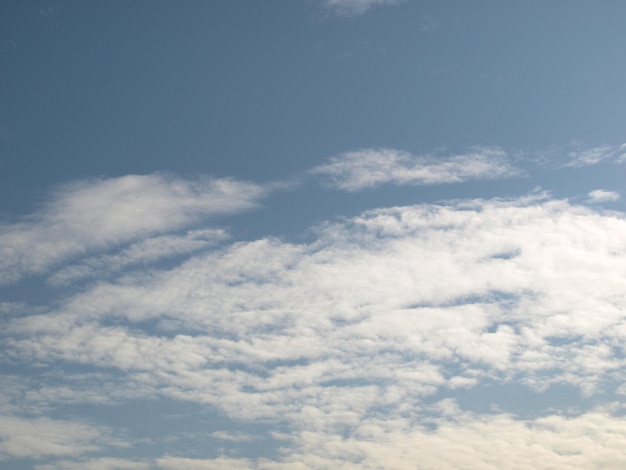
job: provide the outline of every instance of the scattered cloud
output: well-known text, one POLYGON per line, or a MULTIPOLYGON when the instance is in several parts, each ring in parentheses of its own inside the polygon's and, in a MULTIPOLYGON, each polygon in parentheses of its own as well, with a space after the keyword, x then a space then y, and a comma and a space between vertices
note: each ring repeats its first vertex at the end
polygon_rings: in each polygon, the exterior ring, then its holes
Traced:
POLYGON ((466 468, 489 469, 545 469, 562 468, 617 469, 626 465, 626 453, 622 444, 626 438, 626 422, 603 409, 596 410, 574 417, 551 415, 530 420, 519 419, 509 414, 491 414, 479 415, 460 411, 453 401, 443 400, 435 404, 445 411, 433 420, 438 424, 434 430, 412 425, 405 420, 386 421, 382 419, 364 420, 348 436, 303 430, 293 436, 296 444, 291 448, 284 448, 279 459, 222 457, 208 459, 168 456, 161 457, 150 463, 108 458, 62 462, 58 465, 38 465, 36 470, 77 469, 99 470, 156 468, 164 470, 258 469, 263 470, 285 469, 374 468, 413 469, 417 461, 425 468, 451 469, 466 468))
MULTIPOLYGON (((234 243, 195 255, 175 268, 98 282, 82 292, 70 294, 46 313, 2 318, 4 360, 27 364, 75 364, 101 371, 117 370, 121 395, 168 398, 203 404, 238 422, 271 422, 291 430, 278 438, 291 441, 275 461, 219 457, 224 460, 163 457, 157 464, 164 468, 217 468, 231 463, 238 468, 289 468, 297 463, 311 469, 353 465, 394 468, 415 460, 418 450, 434 460, 443 448, 457 448, 479 466, 499 468, 510 453, 529 466, 580 465, 622 462, 625 454, 612 444, 622 440, 623 422, 610 410, 578 410, 573 418, 553 402, 541 404, 551 387, 569 386, 588 398, 623 383, 623 347, 626 331, 622 280, 626 274, 626 220, 542 195, 516 199, 471 200, 371 210, 353 218, 319 226, 316 239, 303 245, 270 238, 234 243), (515 384, 532 414, 545 416, 540 419, 512 415, 496 394, 490 398, 501 414, 487 414, 440 400, 447 394, 473 390, 485 383, 515 384), (496 452, 487 452, 494 441, 490 436, 501 436, 496 452), (585 443, 572 450, 567 442, 585 443)), ((90 399, 108 393, 87 376, 74 375, 72 383, 29 395, 15 391, 22 404, 90 399)), ((215 429, 212 437, 234 441, 248 437, 228 429, 215 429)), ((455 468, 457 453, 449 451, 442 468, 455 468)), ((14 444, 10 455, 21 455, 14 444)), ((90 437, 81 446, 93 446, 90 437)))
POLYGON ((262 468, 297 468, 297 462, 305 468, 378 468, 412 469, 418 461, 421 467, 448 470, 461 468, 492 469, 510 468, 515 469, 587 468, 591 469, 620 468, 626 464, 626 453, 620 443, 626 436, 626 422, 605 412, 592 412, 571 418, 553 415, 531 420, 521 420, 506 414, 476 415, 453 412, 437 420, 440 425, 433 431, 418 427, 411 428, 401 421, 388 424, 381 420, 363 423, 347 438, 316 433, 303 433, 300 437, 301 449, 285 458, 292 466, 258 466, 262 468))
POLYGON ((48 456, 75 456, 99 450, 108 445, 122 445, 112 437, 111 430, 71 421, 54 420, 47 418, 26 418, 6 415, 0 417, 0 460, 6 460, 11 457, 27 457, 33 459, 38 459, 48 456))
POLYGON ((583 147, 580 143, 574 141, 573 145, 575 148, 567 154, 568 160, 564 166, 569 167, 582 167, 594 165, 605 162, 618 163, 622 163, 626 162, 626 143, 619 146, 604 145, 588 148, 583 147))
POLYGON ((251 469, 255 467, 250 459, 222 457, 213 459, 199 459, 171 456, 165 456, 165 457, 157 459, 156 463, 158 469, 167 470, 200 470, 217 469, 230 470, 251 469))
POLYGON ((223 440, 238 442, 252 441, 253 440, 258 439, 258 436, 246 433, 240 432, 217 431, 210 434, 214 437, 223 440))
POLYGON ((310 173, 327 178, 327 183, 333 187, 352 192, 375 187, 386 183, 422 185, 462 182, 467 180, 503 178, 521 174, 521 171, 512 166, 505 151, 496 147, 476 147, 468 153, 446 157, 416 156, 395 149, 367 149, 345 153, 331 159, 329 163, 314 168, 310 173))
MULTIPOLYGON (((329 220, 311 229, 307 243, 269 237, 234 242, 225 231, 206 226, 206 217, 249 209, 268 193, 268 187, 226 179, 185 180, 156 174, 81 182, 58 189, 51 201, 26 218, 3 225, 0 240, 8 257, 1 258, 10 280, 34 273, 48 274, 49 284, 60 287, 85 278, 94 281, 57 292, 56 300, 43 308, 10 301, 0 302, 0 336, 3 391, 0 397, 0 460, 34 458, 38 470, 85 468, 94 470, 160 468, 408 468, 416 461, 451 469, 470 463, 475 468, 503 468, 514 454, 517 468, 620 468, 626 461, 624 407, 606 400, 624 393, 626 362, 626 297, 622 286, 626 271, 626 218, 554 198, 546 192, 510 199, 460 199, 449 202, 373 209, 350 218, 329 220), (221 417, 203 431, 217 446, 209 453, 183 456, 165 448, 143 460, 119 458, 119 431, 76 421, 54 419, 51 410, 74 406, 106 406, 146 399, 185 402, 215 411, 221 417), (238 454, 245 447, 263 447, 270 442, 276 451, 259 456, 238 454), (503 390, 513 390, 523 406, 512 406, 503 390), (241 423, 264 423, 268 429, 251 431, 241 423), (486 406, 466 398, 478 394, 486 406)), ((498 148, 478 147, 465 154, 445 157, 415 156, 389 148, 345 153, 310 171, 337 189, 356 191, 384 184, 431 184, 520 175, 507 153, 498 148)), ((588 203, 616 201, 620 193, 599 189, 588 193, 588 203)))
POLYGON ((55 192, 51 201, 34 213, 18 222, 1 224, 0 229, 0 284, 12 283, 26 275, 43 273, 62 261, 78 256, 83 256, 95 250, 104 250, 147 236, 180 229, 198 222, 208 216, 233 213, 254 207, 267 190, 256 184, 228 179, 203 178, 195 180, 188 180, 157 174, 147 175, 132 175, 115 178, 77 182, 63 186, 55 192))
POLYGON ((148 470, 155 467, 149 462, 140 462, 124 459, 103 457, 105 458, 82 459, 73 461, 69 460, 64 460, 51 464, 34 465, 34 470, 148 470))
POLYGON ((588 197, 589 202, 594 203, 611 202, 616 201, 620 199, 620 195, 618 192, 608 191, 599 189, 589 192, 588 197))

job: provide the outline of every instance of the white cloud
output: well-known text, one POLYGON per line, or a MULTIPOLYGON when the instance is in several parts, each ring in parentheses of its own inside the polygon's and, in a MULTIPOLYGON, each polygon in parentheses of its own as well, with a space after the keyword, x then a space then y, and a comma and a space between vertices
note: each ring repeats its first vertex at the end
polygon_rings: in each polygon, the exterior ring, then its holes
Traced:
POLYGON ((212 179, 184 180, 156 174, 142 176, 134 175, 102 180, 82 181, 64 186, 57 190, 51 201, 36 212, 19 222, 3 224, 0 229, 0 283, 11 283, 28 274, 39 274, 65 259, 86 254, 93 250, 104 249, 157 233, 180 229, 207 216, 232 213, 253 207, 267 191, 255 184, 227 179, 212 179))
POLYGON ((211 436, 222 440, 237 442, 242 442, 255 440, 259 437, 251 434, 240 432, 216 431, 211 434, 211 436))
POLYGON ((223 457, 212 459, 199 459, 171 456, 165 456, 156 460, 157 469, 168 470, 231 470, 250 469, 254 468, 252 461, 248 459, 223 457))
POLYGON ((568 153, 568 160, 565 165, 567 167, 584 167, 599 164, 604 162, 623 163, 626 161, 626 143, 619 146, 604 145, 588 148, 583 147, 579 142, 573 142, 575 149, 568 153))
POLYGON ((117 458, 103 457, 104 458, 83 459, 76 461, 65 460, 50 464, 35 465, 34 470, 148 470, 155 467, 149 462, 141 462, 117 458))
MULTIPOLYGON (((63 300, 47 314, 2 318, 6 360, 45 364, 64 362, 117 371, 128 395, 159 396, 211 405, 233 420, 274 422, 288 427, 292 445, 286 446, 278 461, 228 458, 199 460, 165 457, 157 463, 165 468, 221 468, 231 464, 239 468, 339 468, 346 466, 397 468, 414 463, 421 451, 426 463, 448 448, 440 468, 457 468, 461 455, 478 468, 503 468, 505 459, 515 455, 520 468, 622 465, 625 453, 613 442, 623 442, 623 421, 607 410, 580 410, 577 418, 565 418, 543 401, 543 392, 555 384, 571 385, 590 397, 623 382, 626 316, 623 280, 626 275, 626 219, 539 195, 515 200, 476 200, 380 209, 319 227, 316 239, 307 244, 268 239, 235 243, 194 257, 174 269, 143 274, 139 271, 114 282, 101 282, 63 300), (458 394, 486 383, 518 385, 529 415, 544 415, 546 419, 469 413, 445 400, 435 409, 429 403, 440 394, 458 394)), ((98 402, 87 391, 93 388, 92 379, 76 377, 72 384, 45 389, 22 400, 61 402, 83 399, 98 402)), ((237 438, 242 435, 217 429, 212 437, 237 438)))
MULTIPOLYGON (((345 438, 318 433, 304 432, 299 436, 300 449, 292 454, 285 456, 285 460, 294 464, 298 462, 305 468, 378 468, 413 469, 418 462, 420 467, 447 470, 463 468, 478 469, 547 469, 560 468, 617 469, 626 466, 626 452, 621 444, 626 437, 626 421, 601 411, 592 412, 571 418, 553 415, 531 420, 521 420, 509 415, 466 415, 453 410, 450 415, 443 417, 434 431, 418 427, 406 427, 407 422, 386 423, 382 420, 362 423, 351 436, 345 438)), ((290 468, 271 464, 257 468, 290 468)))
POLYGON ((620 195, 618 192, 608 191, 599 189, 589 192, 588 197, 589 202, 594 203, 611 202, 616 201, 620 199, 620 195))
POLYGON ((337 14, 344 16, 350 16, 359 15, 364 13, 373 7, 379 6, 394 5, 400 3, 405 0, 324 0, 325 7, 331 9, 337 14))
POLYGON ((418 462, 421 467, 448 470, 463 468, 494 470, 503 468, 545 470, 554 468, 619 469, 626 465, 626 452, 622 444, 626 438, 626 420, 613 416, 605 410, 599 409, 573 417, 552 415, 526 420, 505 414, 475 414, 462 412, 450 399, 434 404, 440 408, 440 415, 433 419, 437 426, 431 430, 421 426, 413 426, 406 420, 369 419, 361 421, 348 436, 303 429, 293 435, 294 446, 284 448, 276 459, 260 458, 255 459, 234 457, 198 458, 163 456, 148 463, 106 458, 37 466, 37 470, 75 469, 82 468, 94 470, 158 468, 164 470, 215 470, 236 469, 283 470, 342 468, 376 468, 413 469, 418 462))
MULTIPOLYGON (((413 383, 429 391, 446 383, 441 375, 449 361, 460 361, 470 367, 527 373, 530 381, 537 371, 560 367, 574 375, 555 375, 554 380, 587 381, 620 363, 597 348, 585 348, 598 341, 619 341, 622 321, 620 280, 624 274, 625 221, 553 200, 541 203, 479 201, 446 206, 420 206, 370 211, 349 222, 327 226, 313 245, 291 245, 273 239, 239 244, 196 258, 171 271, 145 278, 135 276, 114 284, 101 283, 68 299, 56 313, 9 319, 10 344, 17 354, 44 360, 56 358, 130 370, 166 371, 175 379, 203 382, 217 373, 210 364, 237 362, 264 368, 263 362, 305 360, 307 364, 273 369, 261 389, 354 378, 350 369, 340 364, 359 364, 364 357, 378 356, 377 360, 367 359, 370 379, 413 383), (116 318, 136 324, 152 319, 171 338, 135 333, 114 323, 116 318), (390 369, 380 351, 387 350, 392 356, 413 358, 390 369), (433 371, 411 380, 413 367, 433 361, 433 371), (575 338, 571 346, 553 346, 550 338, 575 338), (191 372, 183 379, 174 377, 182 370, 191 372), (111 326, 98 325, 102 318, 111 326)), ((225 372, 225 387, 240 381, 256 381, 255 374, 225 372)))
POLYGON ((477 179, 495 179, 519 175, 521 172, 513 167, 502 149, 490 147, 478 147, 465 154, 447 157, 415 156, 393 149, 368 149, 345 153, 331 159, 329 163, 315 168, 310 173, 328 178, 327 182, 333 187, 352 192, 374 187, 387 183, 402 185, 424 185, 459 182, 477 179))
POLYGON ((117 253, 109 255, 101 255, 85 259, 79 263, 63 267, 48 278, 51 285, 64 285, 82 278, 114 274, 127 267, 140 264, 144 265, 161 259, 179 255, 188 254, 211 247, 229 237, 224 230, 216 229, 203 229, 201 230, 192 230, 182 235, 162 235, 149 238, 134 243, 117 253))
POLYGON ((0 417, 0 460, 5 460, 10 457, 25 457, 37 459, 47 456, 68 456, 79 455, 98 450, 107 445, 121 445, 112 438, 110 429, 95 427, 77 422, 57 420, 46 418, 27 418, 6 415, 0 417))

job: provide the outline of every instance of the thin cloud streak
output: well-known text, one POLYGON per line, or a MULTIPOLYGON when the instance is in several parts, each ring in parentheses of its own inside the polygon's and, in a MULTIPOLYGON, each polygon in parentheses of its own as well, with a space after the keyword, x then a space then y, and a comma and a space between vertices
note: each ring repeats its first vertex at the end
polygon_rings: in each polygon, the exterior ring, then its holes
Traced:
POLYGON ((114 254, 108 255, 101 255, 85 259, 78 263, 63 267, 48 278, 48 284, 55 286, 66 285, 76 281, 97 276, 104 277, 112 275, 130 267, 138 265, 145 265, 156 261, 175 256, 186 255, 211 247, 227 239, 229 235, 222 229, 202 229, 193 230, 181 235, 162 235, 141 240, 114 254))
POLYGON ((465 154, 446 157, 416 156, 395 149, 367 149, 345 153, 330 159, 329 163, 313 168, 310 173, 324 178, 328 186, 351 192, 374 188, 383 184, 410 185, 426 185, 452 183, 480 179, 498 179, 520 175, 524 173, 511 164, 505 151, 496 147, 477 147, 465 154))
POLYGON ((268 190, 256 184, 226 179, 210 179, 185 180, 157 174, 147 175, 132 175, 108 179, 76 182, 59 188, 50 202, 36 212, 16 223, 5 223, 0 228, 0 284, 11 284, 28 275, 44 273, 54 266, 67 259, 88 254, 93 251, 107 249, 142 237, 179 229, 200 221, 205 217, 238 212, 254 207, 268 190))
POLYGON ((588 148, 583 148, 580 144, 574 143, 576 148, 567 154, 568 160, 563 167, 572 167, 577 168, 595 165, 606 162, 618 164, 626 163, 626 143, 619 146, 604 145, 588 148))

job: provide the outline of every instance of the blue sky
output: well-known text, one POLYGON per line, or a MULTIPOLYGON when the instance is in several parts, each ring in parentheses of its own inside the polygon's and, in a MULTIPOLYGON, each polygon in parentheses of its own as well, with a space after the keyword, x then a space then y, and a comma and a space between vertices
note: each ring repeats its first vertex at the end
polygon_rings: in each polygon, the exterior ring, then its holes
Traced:
POLYGON ((216 1, 54 2, 3 2, 0 18, 0 465, 18 469, 85 469, 566 468, 623 468, 626 464, 624 402, 626 394, 626 226, 623 184, 626 174, 626 62, 623 2, 304 0, 268 1, 216 1))

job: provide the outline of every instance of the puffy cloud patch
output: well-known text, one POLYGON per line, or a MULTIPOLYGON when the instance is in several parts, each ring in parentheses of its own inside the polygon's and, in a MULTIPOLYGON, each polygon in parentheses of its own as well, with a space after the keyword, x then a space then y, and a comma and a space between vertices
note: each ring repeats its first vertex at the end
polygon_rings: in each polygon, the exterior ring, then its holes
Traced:
POLYGON ((599 189, 589 192, 588 197, 589 202, 593 203, 612 202, 616 201, 620 199, 620 195, 618 192, 608 191, 599 189))

